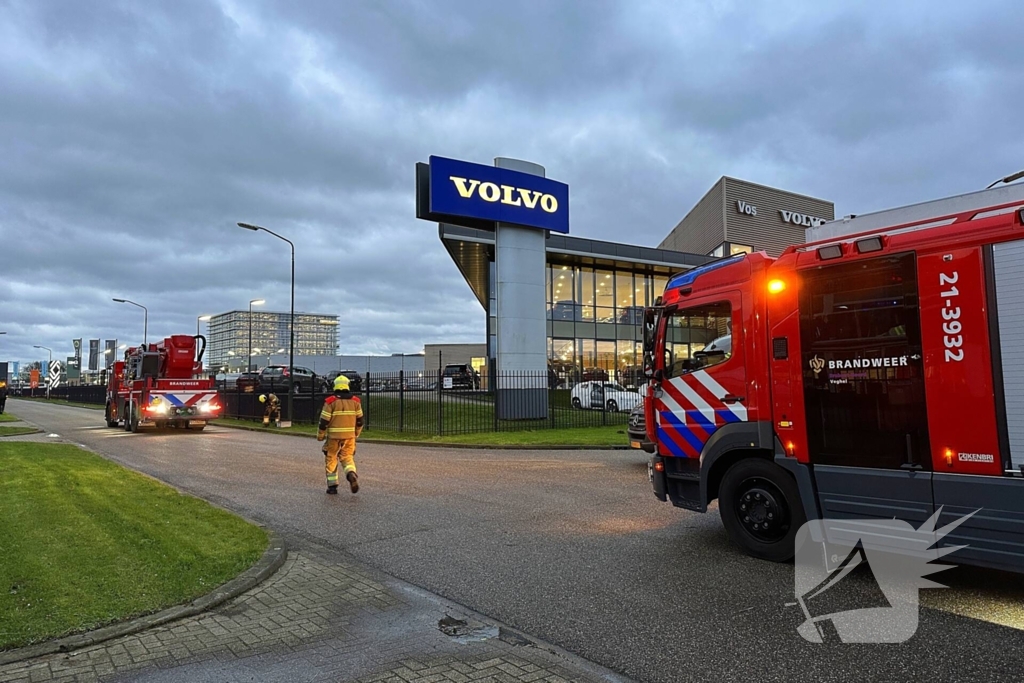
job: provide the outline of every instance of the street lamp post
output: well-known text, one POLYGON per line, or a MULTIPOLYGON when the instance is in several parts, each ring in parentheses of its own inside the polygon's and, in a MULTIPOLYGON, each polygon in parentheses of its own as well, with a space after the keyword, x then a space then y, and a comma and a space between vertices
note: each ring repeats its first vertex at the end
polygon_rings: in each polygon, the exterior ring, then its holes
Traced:
POLYGON ((252 305, 261 305, 265 303, 265 300, 261 299, 255 299, 249 301, 248 326, 248 341, 247 354, 248 358, 247 363, 246 372, 252 372, 252 305))
POLYGON ((47 350, 49 357, 46 372, 47 379, 46 396, 49 401, 50 395, 50 382, 48 381, 48 377, 52 363, 52 350, 47 347, 39 345, 35 345, 32 347, 39 349, 43 349, 47 350))
MULTIPOLYGON (((294 243, 286 238, 264 227, 248 223, 238 222, 237 225, 242 228, 253 231, 264 231, 289 244, 291 249, 291 292, 289 357, 289 382, 294 376, 294 348, 295 326, 295 250, 294 243)), ((287 405, 289 423, 293 418, 293 388, 289 386, 287 405)))
POLYGON ((114 302, 131 304, 144 310, 144 342, 143 346, 148 350, 148 309, 144 306, 135 302, 125 299, 113 298, 114 302))

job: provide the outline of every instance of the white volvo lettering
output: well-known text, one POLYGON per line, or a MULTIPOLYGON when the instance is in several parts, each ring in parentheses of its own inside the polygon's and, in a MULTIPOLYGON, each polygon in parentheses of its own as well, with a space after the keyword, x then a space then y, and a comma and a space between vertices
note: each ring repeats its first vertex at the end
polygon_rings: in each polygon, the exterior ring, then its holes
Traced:
POLYGON ((804 227, 816 227, 826 222, 826 219, 819 218, 804 214, 785 210, 780 210, 780 214, 784 222, 804 227))
POLYGON ((743 201, 737 201, 736 204, 738 212, 751 216, 757 216, 757 211, 756 207, 747 203, 743 201))

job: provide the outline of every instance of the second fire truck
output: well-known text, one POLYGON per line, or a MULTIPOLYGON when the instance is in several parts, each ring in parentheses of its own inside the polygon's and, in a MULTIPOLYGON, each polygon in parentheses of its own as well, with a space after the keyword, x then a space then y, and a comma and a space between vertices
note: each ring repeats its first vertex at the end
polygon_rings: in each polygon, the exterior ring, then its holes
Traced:
POLYGON ((721 260, 673 277, 658 305, 645 313, 645 357, 651 379, 645 404, 648 435, 656 450, 649 469, 656 497, 702 513, 716 498, 723 523, 733 541, 753 556, 781 562, 793 557, 796 531, 808 519, 901 519, 918 528, 941 507, 939 527, 977 511, 938 544, 967 546, 951 557, 963 563, 1024 572, 1024 208, 1024 193, 1019 185, 827 224, 815 232, 831 235, 824 240, 788 248, 777 260, 758 253, 721 260))
POLYGON ((127 349, 123 360, 113 363, 108 381, 105 418, 108 427, 123 426, 126 431, 136 432, 147 425, 158 428, 169 427, 202 430, 212 420, 220 416, 222 405, 213 378, 202 376, 202 359, 206 344, 204 336, 174 335, 156 343, 127 349), (197 355, 197 342, 203 342, 197 355))

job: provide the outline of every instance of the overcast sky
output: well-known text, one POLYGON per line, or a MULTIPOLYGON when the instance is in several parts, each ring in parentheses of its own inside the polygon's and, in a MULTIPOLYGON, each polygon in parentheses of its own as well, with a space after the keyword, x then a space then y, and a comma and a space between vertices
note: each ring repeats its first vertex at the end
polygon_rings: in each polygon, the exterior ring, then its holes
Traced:
POLYGON ((288 245, 235 227, 238 220, 263 224, 296 241, 297 310, 339 314, 341 354, 418 352, 425 342, 483 342, 485 316, 430 225, 414 216, 414 164, 434 154, 490 164, 496 155, 532 160, 570 186, 572 235, 655 246, 720 176, 729 175, 835 201, 837 215, 865 212, 974 190, 1024 167, 1024 15, 1018 2, 683 2, 338 0, 273 2, 239 0, 91 1, 0 0, 0 332, 0 360, 39 360, 38 343, 70 356, 73 337, 141 342, 142 311, 110 300, 125 297, 149 306, 149 339, 195 330, 197 315, 245 308, 251 298, 264 297, 269 310, 288 310, 288 245))

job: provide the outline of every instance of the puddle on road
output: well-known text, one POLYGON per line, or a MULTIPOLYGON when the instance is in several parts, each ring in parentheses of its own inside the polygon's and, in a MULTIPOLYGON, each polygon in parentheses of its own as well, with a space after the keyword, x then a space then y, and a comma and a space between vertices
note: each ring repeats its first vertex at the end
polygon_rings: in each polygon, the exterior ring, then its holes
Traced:
POLYGON ((447 614, 438 623, 439 630, 460 644, 466 644, 488 640, 499 636, 499 627, 482 624, 470 624, 467 620, 458 619, 447 614))

